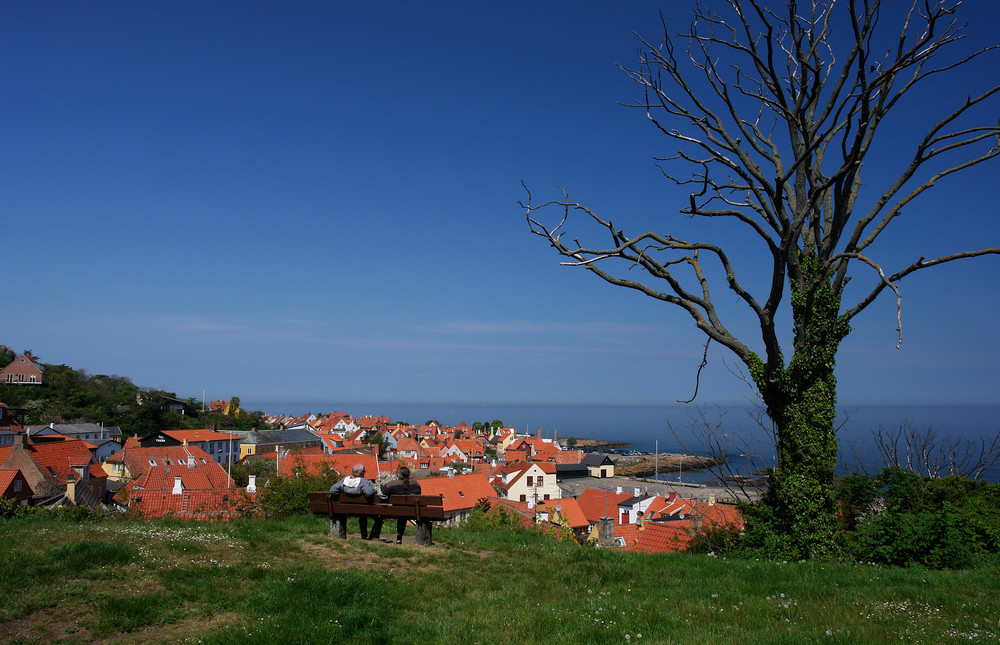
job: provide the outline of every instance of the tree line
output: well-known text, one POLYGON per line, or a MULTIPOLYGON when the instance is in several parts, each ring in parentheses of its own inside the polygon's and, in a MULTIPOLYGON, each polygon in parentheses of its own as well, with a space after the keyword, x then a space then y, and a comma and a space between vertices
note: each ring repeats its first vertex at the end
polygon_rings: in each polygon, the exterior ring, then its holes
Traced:
MULTIPOLYGON (((191 397, 184 399, 169 391, 139 386, 126 376, 100 374, 90 375, 83 369, 75 369, 64 364, 42 364, 49 377, 49 384, 44 386, 0 384, 0 402, 6 404, 11 414, 28 425, 55 423, 94 423, 120 427, 125 434, 146 437, 162 430, 216 427, 221 430, 244 430, 268 428, 262 411, 240 411, 235 414, 225 415, 218 411, 203 410, 203 402, 191 397), (182 401, 183 412, 169 411, 164 404, 168 401, 182 401)), ((8 346, 0 346, 0 369, 12 362, 17 354, 8 346)))

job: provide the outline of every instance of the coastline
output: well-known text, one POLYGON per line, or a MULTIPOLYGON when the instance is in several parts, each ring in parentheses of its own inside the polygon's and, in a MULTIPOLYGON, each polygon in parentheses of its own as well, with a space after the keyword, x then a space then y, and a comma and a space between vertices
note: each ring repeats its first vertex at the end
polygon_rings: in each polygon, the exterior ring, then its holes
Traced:
POLYGON ((763 491, 748 486, 741 489, 738 485, 684 483, 616 475, 615 477, 597 479, 593 478, 584 478, 576 480, 565 480, 559 483, 560 489, 568 496, 577 497, 587 488, 616 492, 620 488, 622 492, 629 492, 643 494, 666 496, 673 492, 683 499, 706 503, 734 504, 738 501, 752 501, 757 499, 763 491))

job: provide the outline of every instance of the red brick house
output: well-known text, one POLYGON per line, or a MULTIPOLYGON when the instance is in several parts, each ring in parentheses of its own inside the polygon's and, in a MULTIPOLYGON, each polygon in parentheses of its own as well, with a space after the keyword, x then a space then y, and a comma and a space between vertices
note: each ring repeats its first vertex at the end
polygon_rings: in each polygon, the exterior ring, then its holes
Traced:
POLYGON ((14 500, 20 504, 26 504, 28 500, 32 497, 33 491, 21 471, 15 468, 0 468, 0 497, 14 500))
POLYGON ((0 383, 19 385, 47 385, 49 381, 48 376, 44 369, 37 363, 37 359, 28 352, 17 357, 8 365, 0 370, 0 383))

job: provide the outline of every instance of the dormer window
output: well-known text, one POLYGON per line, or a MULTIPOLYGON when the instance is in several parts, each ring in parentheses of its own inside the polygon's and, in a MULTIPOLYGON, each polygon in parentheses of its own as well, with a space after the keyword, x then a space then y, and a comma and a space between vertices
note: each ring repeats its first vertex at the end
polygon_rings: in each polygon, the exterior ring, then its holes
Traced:
MULTIPOLYGON (((155 461, 156 460, 150 459, 148 461, 150 466, 155 466, 157 465, 155 461)), ((169 466, 169 461, 168 464, 169 466)))

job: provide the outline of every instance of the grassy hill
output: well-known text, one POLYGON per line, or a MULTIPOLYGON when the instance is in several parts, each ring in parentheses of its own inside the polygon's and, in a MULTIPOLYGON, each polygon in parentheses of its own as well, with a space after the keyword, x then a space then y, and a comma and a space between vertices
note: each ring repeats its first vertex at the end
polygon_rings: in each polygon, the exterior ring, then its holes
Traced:
POLYGON ((277 643, 739 643, 963 643, 1000 641, 1000 565, 994 558, 962 572, 822 562, 786 563, 692 555, 654 556, 582 547, 524 533, 438 529, 434 548, 330 539, 325 521, 307 515, 283 522, 243 521, 226 524, 110 520, 80 522, 43 516, 0 521, 0 641, 11 643, 277 643))

